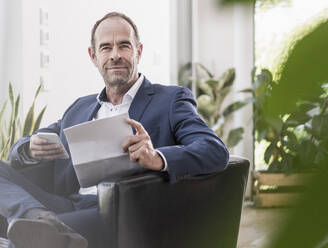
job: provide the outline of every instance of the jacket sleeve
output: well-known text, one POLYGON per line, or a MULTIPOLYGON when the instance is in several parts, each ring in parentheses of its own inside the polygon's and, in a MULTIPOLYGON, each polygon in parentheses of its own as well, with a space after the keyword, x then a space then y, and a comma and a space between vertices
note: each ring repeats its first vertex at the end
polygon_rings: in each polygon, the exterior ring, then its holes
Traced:
POLYGON ((165 157, 167 161, 170 180, 173 183, 182 178, 189 176, 210 173, 216 171, 224 170, 228 164, 229 156, 228 150, 223 143, 211 129, 206 124, 197 113, 196 106, 196 102, 190 90, 185 88, 180 88, 172 98, 170 103, 169 114, 170 127, 176 138, 177 145, 173 146, 168 146, 157 148, 165 157))
MULTIPOLYGON (((25 149, 28 145, 29 147, 30 136, 25 136, 21 138, 11 147, 11 148, 9 156, 9 160, 13 163, 22 166, 22 165, 26 165, 26 160, 23 158, 22 153, 22 149, 25 149)), ((43 132, 56 133, 59 135, 62 128, 62 119, 64 119, 69 110, 78 102, 80 98, 78 98, 65 112, 63 116, 63 118, 52 124, 46 128, 42 128, 34 132, 34 134, 39 132, 43 132)))
MULTIPOLYGON (((13 163, 17 165, 27 165, 27 162, 23 155, 23 149, 25 149, 28 145, 29 147, 30 136, 25 136, 21 138, 11 147, 11 148, 9 156, 9 160, 13 163)), ((61 120, 59 120, 46 128, 42 128, 36 131, 35 133, 40 132, 48 132, 55 133, 59 134, 61 120)), ((29 163, 32 164, 37 164, 35 163, 29 163)))

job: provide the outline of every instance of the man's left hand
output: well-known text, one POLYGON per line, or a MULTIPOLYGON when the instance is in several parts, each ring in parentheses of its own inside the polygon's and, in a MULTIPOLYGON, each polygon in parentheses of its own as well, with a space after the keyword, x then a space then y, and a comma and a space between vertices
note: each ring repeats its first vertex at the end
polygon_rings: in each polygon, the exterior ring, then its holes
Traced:
POLYGON ((136 135, 131 136, 126 139, 123 143, 122 147, 124 152, 128 152, 132 162, 137 162, 143 167, 147 169, 155 170, 159 171, 164 168, 164 162, 160 156, 154 148, 150 137, 147 132, 144 128, 141 123, 131 119, 127 119, 126 122, 130 125, 136 129, 136 135))

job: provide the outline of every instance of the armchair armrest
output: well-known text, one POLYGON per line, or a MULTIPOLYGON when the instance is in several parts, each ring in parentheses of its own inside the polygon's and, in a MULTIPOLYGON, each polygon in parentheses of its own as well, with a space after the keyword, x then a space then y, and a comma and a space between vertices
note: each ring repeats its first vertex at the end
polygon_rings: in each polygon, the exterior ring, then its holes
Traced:
POLYGON ((166 173, 149 172, 144 174, 110 181, 104 181, 98 185, 99 210, 108 230, 108 247, 115 248, 147 248, 204 247, 210 248, 215 247, 236 247, 243 199, 249 168, 249 161, 239 157, 232 156, 226 170, 219 172, 184 179, 172 185, 168 182, 166 173))

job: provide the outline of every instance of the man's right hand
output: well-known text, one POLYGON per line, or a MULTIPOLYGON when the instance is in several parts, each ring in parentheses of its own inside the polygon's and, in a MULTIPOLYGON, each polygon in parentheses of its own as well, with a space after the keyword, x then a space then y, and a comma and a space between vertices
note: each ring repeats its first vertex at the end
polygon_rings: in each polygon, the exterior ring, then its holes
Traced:
POLYGON ((53 160, 59 158, 64 158, 65 156, 65 152, 63 147, 59 144, 48 143, 48 141, 47 140, 36 135, 32 135, 30 138, 30 142, 28 155, 32 158, 39 161, 44 160, 53 160))

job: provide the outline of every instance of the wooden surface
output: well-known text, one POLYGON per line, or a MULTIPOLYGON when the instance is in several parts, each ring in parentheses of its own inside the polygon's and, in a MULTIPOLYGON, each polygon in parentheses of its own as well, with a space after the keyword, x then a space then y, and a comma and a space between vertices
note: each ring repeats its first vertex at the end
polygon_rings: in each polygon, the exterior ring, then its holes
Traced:
POLYGON ((264 185, 285 186, 300 186, 305 184, 310 181, 313 176, 312 174, 308 173, 296 173, 287 175, 283 173, 265 173, 255 172, 254 175, 254 179, 258 180, 258 184, 260 185, 264 185))
POLYGON ((254 185, 253 191, 255 195, 253 199, 256 207, 282 207, 293 206, 299 199, 302 193, 301 189, 298 193, 298 189, 295 193, 295 187, 293 192, 287 187, 300 186, 305 186, 313 178, 313 174, 308 173, 296 173, 288 175, 281 173, 270 173, 254 172, 253 175, 254 180, 257 181, 254 185), (272 192, 263 190, 264 186, 271 186, 276 187, 276 191, 272 192), (282 188, 286 189, 282 193, 282 188))
POLYGON ((255 206, 260 207, 284 207, 293 206, 297 203, 300 198, 302 194, 303 193, 257 193, 254 199, 255 206))

